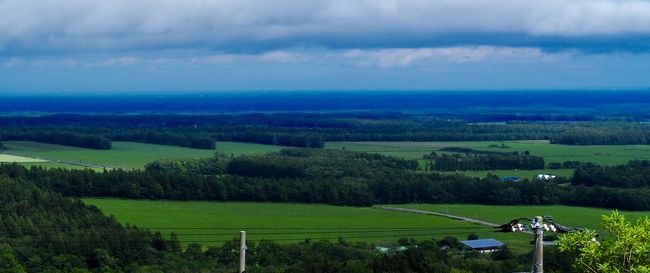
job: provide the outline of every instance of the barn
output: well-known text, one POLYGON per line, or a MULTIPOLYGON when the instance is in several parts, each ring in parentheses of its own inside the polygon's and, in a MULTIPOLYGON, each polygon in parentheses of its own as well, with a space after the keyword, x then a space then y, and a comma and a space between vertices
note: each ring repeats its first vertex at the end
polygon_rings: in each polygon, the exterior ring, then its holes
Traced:
POLYGON ((475 250, 480 252, 481 253, 488 253, 493 252, 504 246, 505 245, 501 242, 497 240, 493 239, 480 239, 476 240, 469 240, 461 241, 462 245, 463 244, 472 250, 475 250))

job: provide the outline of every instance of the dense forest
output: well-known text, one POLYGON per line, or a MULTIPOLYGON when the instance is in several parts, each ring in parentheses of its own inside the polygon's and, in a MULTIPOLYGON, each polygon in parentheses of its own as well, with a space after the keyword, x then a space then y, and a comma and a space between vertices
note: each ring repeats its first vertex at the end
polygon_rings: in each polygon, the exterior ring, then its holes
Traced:
MULTIPOLYGON (((239 242, 235 240, 225 242, 218 246, 203 247, 199 242, 179 241, 175 235, 165 239, 160 233, 153 233, 145 229, 120 225, 114 218, 105 216, 97 209, 47 190, 43 190, 28 182, 2 177, 0 184, 0 272, 31 273, 137 272, 141 273, 214 272, 235 272, 238 261, 239 242)), ((507 248, 489 255, 460 251, 462 247, 455 238, 441 238, 437 240, 416 241, 403 238, 391 245, 397 250, 386 253, 378 252, 373 244, 363 243, 348 243, 342 238, 332 241, 313 241, 307 238, 304 242, 284 244, 267 240, 247 242, 248 272, 272 273, 283 272, 351 273, 368 272, 405 272, 409 273, 442 272, 480 272, 492 273, 526 269, 531 254, 515 256, 507 248), (444 245, 447 249, 441 250, 444 245)), ((552 256, 556 251, 547 251, 550 260, 548 270, 558 272, 569 269, 570 260, 559 255, 552 256)))
POLYGON ((32 130, 4 130, 0 131, 0 139, 11 141, 11 140, 32 141, 63 145, 87 148, 103 150, 111 149, 112 145, 110 140, 103 136, 91 134, 83 134, 67 131, 34 129, 32 130))
POLYGON ((650 188, 650 161, 646 160, 634 160, 625 165, 615 166, 582 166, 576 169, 575 173, 570 182, 575 185, 598 186, 621 188, 650 188))
POLYGON ((592 128, 573 128, 561 134, 555 136, 551 138, 551 143, 571 145, 622 145, 645 144, 650 144, 650 128, 646 125, 638 125, 636 126, 619 126, 607 128, 600 128, 596 127, 592 128))
POLYGON ((0 165, 0 175, 28 181, 68 196, 85 197, 114 197, 144 199, 293 202, 361 206, 386 203, 408 203, 412 202, 498 204, 504 205, 519 204, 537 205, 548 204, 560 204, 636 210, 650 210, 650 188, 624 188, 599 185, 573 185, 564 179, 559 178, 552 181, 537 181, 503 182, 493 175, 482 179, 463 176, 416 172, 417 162, 374 154, 318 149, 288 149, 265 155, 233 157, 217 156, 209 160, 159 161, 148 165, 145 171, 116 171, 96 172, 89 170, 44 169, 35 167, 29 169, 16 165, 0 165))
MULTIPOLYGON (((184 115, 57 115, 0 117, 0 133, 6 140, 35 140, 43 142, 101 149, 111 148, 107 141, 130 141, 208 149, 214 149, 214 141, 236 141, 287 146, 321 148, 326 141, 493 141, 545 139, 557 144, 578 145, 609 144, 650 144, 650 124, 625 121, 591 121, 587 118, 566 117, 518 119, 508 118, 506 122, 475 122, 476 116, 429 114, 411 114, 384 112, 347 112, 343 113, 296 113, 184 115), (61 137, 61 133, 71 137, 61 137)), ((488 121, 493 118, 483 118, 488 121)))

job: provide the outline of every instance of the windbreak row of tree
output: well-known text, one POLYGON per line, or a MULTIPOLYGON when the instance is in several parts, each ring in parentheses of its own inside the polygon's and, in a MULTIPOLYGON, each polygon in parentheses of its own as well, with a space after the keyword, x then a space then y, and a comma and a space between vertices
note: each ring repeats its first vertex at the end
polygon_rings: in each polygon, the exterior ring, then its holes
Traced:
POLYGON ((214 134, 215 139, 223 141, 229 141, 246 142, 264 144, 297 147, 323 148, 325 143, 324 138, 319 135, 311 133, 304 133, 300 132, 292 133, 280 133, 264 131, 260 132, 252 128, 252 130, 237 131, 225 132, 227 131, 219 132, 214 134))
POLYGON ((650 144, 650 127, 646 124, 636 125, 625 128, 619 128, 622 126, 618 126, 611 128, 588 128, 572 129, 562 134, 557 135, 551 138, 551 143, 557 144, 574 145, 643 145, 650 144))
POLYGON ((580 167, 584 167, 589 168, 598 166, 598 164, 590 162, 570 161, 565 161, 563 162, 551 162, 547 164, 547 168, 550 169, 575 169, 580 167))
POLYGON ((534 156, 523 154, 469 154, 464 156, 457 154, 445 154, 433 156, 427 156, 426 170, 445 171, 450 171, 485 170, 507 170, 518 169, 523 170, 544 169, 545 165, 543 157, 534 156))
POLYGON ((98 135, 92 134, 76 133, 72 131, 46 130, 38 129, 28 130, 24 130, 0 130, 0 139, 10 141, 14 140, 23 141, 32 141, 78 147, 105 150, 109 150, 112 146, 111 142, 108 138, 98 135))
POLYGON ((126 141, 147 143, 151 144, 168 145, 201 149, 215 149, 215 142, 214 138, 206 134, 190 132, 179 132, 155 131, 151 129, 137 130, 132 129, 130 130, 123 130, 110 132, 105 134, 107 138, 111 139, 113 141, 126 141))
POLYGON ((300 147, 322 147, 325 141, 489 141, 546 139, 556 143, 574 145, 609 144, 647 144, 650 137, 650 125, 630 122, 598 122, 594 121, 574 122, 512 122, 500 124, 470 123, 461 116, 451 118, 447 115, 389 113, 372 112, 368 113, 299 113, 196 115, 55 115, 32 117, 0 117, 0 128, 7 130, 40 130, 44 128, 102 136, 114 140, 123 140, 201 148, 212 147, 208 140, 238 141, 300 147))
POLYGON ((150 129, 135 129, 123 131, 104 128, 98 128, 94 130, 91 128, 76 128, 72 127, 62 128, 50 128, 22 127, 20 128, 6 128, 0 129, 0 137, 6 140, 25 141, 33 141, 77 147, 108 150, 112 146, 111 141, 129 141, 165 145, 169 145, 202 149, 215 149, 215 142, 213 137, 201 133, 185 132, 157 131, 150 129))
POLYGON ((620 188, 650 188, 650 161, 646 160, 634 160, 625 165, 615 166, 581 166, 576 169, 573 177, 570 182, 575 185, 600 186, 620 188))
POLYGON ((481 179, 457 175, 447 175, 420 173, 414 171, 417 163, 380 155, 315 149, 291 149, 267 155, 237 157, 224 162, 222 157, 216 157, 212 167, 205 167, 211 163, 187 161, 181 163, 159 162, 149 165, 147 171, 111 171, 100 173, 88 170, 73 170, 32 168, 28 169, 15 165, 0 165, 0 174, 23 179, 68 196, 91 197, 113 197, 143 199, 298 202, 303 203, 323 203, 339 205, 365 206, 374 204, 423 202, 430 203, 466 203, 512 205, 518 204, 537 205, 560 204, 638 210, 650 210, 650 189, 628 189, 598 186, 575 186, 560 178, 550 181, 536 181, 504 182, 493 176, 481 179))
MULTIPOLYGON (((235 272, 238 266, 239 241, 235 239, 211 246, 203 246, 198 242, 184 242, 173 234, 168 238, 160 234, 129 226, 123 227, 112 217, 105 216, 98 209, 39 188, 29 182, 1 177, 0 185, 0 271, 9 273, 53 273, 128 272, 151 273, 204 272, 235 272)), ((527 268, 532 254, 515 255, 506 248, 491 254, 482 254, 463 250, 457 239, 448 237, 421 241, 403 238, 387 246, 389 252, 379 252, 372 243, 349 243, 343 238, 314 241, 308 238, 298 243, 282 243, 266 240, 247 242, 247 272, 270 273, 366 273, 395 272, 416 273, 435 272, 448 273, 483 272, 488 273, 522 271, 527 268)), ((554 250, 547 250, 546 269, 550 272, 568 272, 572 258, 556 254, 554 250)))

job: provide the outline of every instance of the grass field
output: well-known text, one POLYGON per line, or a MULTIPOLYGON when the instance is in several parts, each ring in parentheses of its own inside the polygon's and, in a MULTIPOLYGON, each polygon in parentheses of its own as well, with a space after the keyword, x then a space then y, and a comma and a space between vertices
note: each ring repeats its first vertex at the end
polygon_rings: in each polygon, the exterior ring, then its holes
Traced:
POLYGON ((544 157, 546 162, 563 162, 569 160, 573 161, 592 162, 605 165, 612 165, 623 164, 633 159, 646 159, 650 160, 650 145, 610 145, 578 146, 551 144, 547 141, 479 141, 457 142, 328 142, 325 147, 335 149, 343 149, 354 151, 375 152, 410 159, 420 159, 423 155, 440 149, 446 147, 465 147, 480 150, 505 152, 524 151, 530 151, 531 154, 544 157), (491 147, 492 145, 501 146, 502 143, 509 148, 499 148, 491 147))
MULTIPOLYGON (((650 145, 610 145, 578 146, 551 144, 547 141, 541 140, 537 141, 478 141, 456 142, 327 142, 325 148, 377 153, 409 159, 418 159, 422 169, 425 165, 425 161, 421 157, 434 151, 440 153, 440 148, 451 147, 461 147, 487 151, 508 152, 521 152, 528 151, 533 155, 544 157, 546 163, 570 161, 592 162, 603 165, 615 165, 624 164, 631 160, 638 159, 650 160, 650 145), (502 144, 506 147, 501 148, 502 144)), ((562 169, 558 170, 526 170, 468 171, 461 174, 476 177, 484 177, 488 172, 500 176, 517 176, 523 178, 532 178, 539 174, 552 174, 569 177, 574 173, 572 169, 562 169)))
POLYGON ((307 238, 336 240, 339 236, 351 241, 393 242, 400 237, 409 237, 421 239, 442 238, 447 235, 465 239, 469 233, 476 233, 482 238, 495 238, 506 243, 516 251, 529 251, 529 237, 522 234, 508 234, 495 232, 490 228, 440 217, 384 211, 372 208, 364 208, 306 204, 265 203, 154 201, 111 199, 84 199, 85 203, 97 206, 106 214, 115 215, 118 221, 152 229, 167 234, 174 232, 178 234, 181 241, 203 241, 203 245, 217 245, 238 236, 239 230, 247 230, 249 240, 271 239, 283 242, 298 242, 307 238))
MULTIPOLYGON (((404 205, 391 205, 391 207, 396 207, 409 208, 427 211, 442 212, 479 219, 501 224, 506 223, 515 218, 551 215, 559 223, 563 225, 575 227, 585 227, 593 229, 602 230, 601 221, 602 215, 610 214, 611 210, 606 209, 562 206, 501 206, 479 205, 449 204, 406 204, 404 205)), ((636 221, 639 217, 650 216, 650 211, 634 212, 626 211, 622 211, 628 220, 636 221)))
POLYGON ((18 156, 7 154, 0 154, 0 162, 5 163, 28 163, 47 162, 46 160, 35 158, 28 157, 18 156))
POLYGON ((98 171, 102 171, 105 169, 101 168, 96 168, 78 165, 67 164, 63 163, 55 162, 23 162, 17 164, 24 166, 28 168, 35 166, 42 167, 46 169, 56 168, 77 169, 81 170, 84 169, 90 169, 98 171))
POLYGON ((109 167, 133 169, 142 168, 148 163, 160 159, 193 158, 211 157, 216 152, 235 155, 257 153, 262 153, 279 150, 280 146, 265 145, 244 143, 226 142, 218 142, 216 150, 206 150, 186 148, 181 147, 149 144, 128 142, 113 142, 113 148, 110 150, 97 150, 66 146, 34 142, 20 141, 5 141, 4 144, 7 148, 5 153, 19 156, 23 156, 55 161, 87 163, 95 164, 109 167))

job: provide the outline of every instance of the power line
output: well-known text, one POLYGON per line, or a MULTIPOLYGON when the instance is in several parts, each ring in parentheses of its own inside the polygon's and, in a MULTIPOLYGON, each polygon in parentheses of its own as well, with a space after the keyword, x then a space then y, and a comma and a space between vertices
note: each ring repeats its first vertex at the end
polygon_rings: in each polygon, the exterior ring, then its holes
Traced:
MULTIPOLYGON (((440 235, 442 234, 426 232, 428 233, 391 234, 373 235, 347 236, 327 237, 316 237, 294 238, 279 238, 263 239, 247 240, 250 241, 302 241, 307 239, 314 240, 335 240, 340 238, 345 239, 357 239, 372 238, 418 236, 429 236, 440 235)), ((35 240, 31 241, 5 241, 8 243, 51 243, 74 244, 89 244, 112 243, 127 243, 134 242, 130 240, 116 241, 54 241, 35 240)), ((185 243, 198 243, 202 242, 206 243, 211 242, 215 243, 220 242, 229 242, 235 240, 235 234, 229 234, 233 235, 233 239, 227 240, 178 240, 178 242, 185 243)), ((449 235, 468 234, 465 232, 456 232, 452 233, 446 233, 443 235, 449 235)), ((137 240, 137 242, 148 242, 148 240, 137 240)))
MULTIPOLYGON (((290 234, 313 234, 336 233, 379 233, 397 231, 435 231, 458 230, 477 230, 488 229, 485 227, 435 227, 431 228, 395 228, 373 229, 336 229, 332 228, 320 229, 307 229, 303 232, 301 228, 296 229, 284 228, 278 229, 281 232, 270 232, 267 230, 277 230, 275 229, 261 229, 265 232, 256 232, 255 235, 290 234), (293 230, 293 232, 288 232, 283 230, 293 230)), ((233 234, 230 232, 228 233, 173 233, 176 235, 228 235, 233 234)), ((40 235, 65 235, 70 233, 60 231, 62 232, 38 233, 40 235)), ((195 229, 201 231, 210 229, 202 229, 195 229)), ((185 231, 190 229, 181 229, 185 231)), ((22 229, 21 232, 26 233, 22 229)), ((220 228, 215 230, 221 230, 220 228)))
MULTIPOLYGON (((348 230, 365 229, 372 230, 376 229, 380 230, 389 229, 420 229, 425 228, 436 229, 440 228, 449 229, 455 228, 456 229, 461 229, 472 228, 470 227, 448 226, 420 227, 415 228, 409 227, 252 227, 248 228, 236 227, 140 227, 132 226, 130 227, 122 227, 125 229, 138 228, 136 229, 165 230, 237 230, 241 229, 256 230, 277 229, 278 230, 288 229, 293 230, 301 230, 316 229, 320 230, 335 229, 339 230, 344 229, 348 230)), ((114 229, 114 227, 94 226, 87 226, 83 227, 70 227, 67 229, 114 229)), ((57 228, 61 226, 41 226, 35 225, 34 228, 57 228)))

